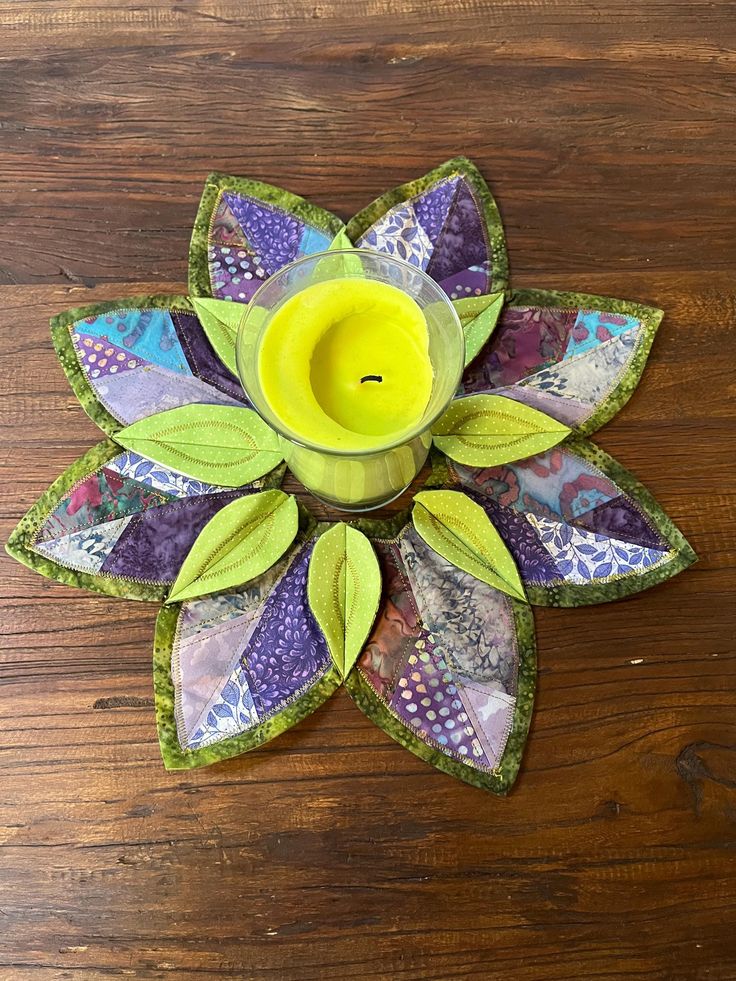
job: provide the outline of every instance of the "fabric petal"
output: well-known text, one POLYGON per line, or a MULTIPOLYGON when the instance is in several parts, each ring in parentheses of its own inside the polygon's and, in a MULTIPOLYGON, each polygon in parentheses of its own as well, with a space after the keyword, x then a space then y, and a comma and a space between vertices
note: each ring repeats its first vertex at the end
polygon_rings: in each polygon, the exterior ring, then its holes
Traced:
POLYGON ((224 488, 198 481, 107 440, 92 448, 59 478, 20 521, 5 547, 16 559, 54 580, 106 594, 132 599, 163 601, 186 555, 207 521, 230 501, 281 481, 281 471, 240 488, 224 488))
POLYGON ((332 665, 327 645, 309 610, 306 591, 308 565, 313 542, 302 542, 274 567, 242 588, 161 609, 157 622, 154 658, 154 675, 158 728, 162 755, 167 769, 184 769, 209 764, 253 749, 283 732, 312 712, 338 688, 341 680, 332 665))
POLYGON ((472 163, 465 158, 459 157, 447 162, 421 178, 399 186, 376 200, 347 223, 347 232, 356 247, 371 249, 402 259, 423 269, 438 282, 451 298, 455 299, 505 290, 508 278, 508 265, 503 228, 498 210, 485 181, 472 163))
POLYGON ((193 403, 220 405, 249 405, 240 382, 219 360, 188 299, 180 296, 163 295, 122 299, 69 310, 51 319, 52 338, 61 364, 85 412, 107 433, 113 435, 126 426, 156 413, 193 403))
POLYGON ((524 290, 512 293, 488 343, 464 373, 460 394, 473 394, 492 391, 517 400, 540 410, 585 435, 592 433, 615 415, 630 398, 641 376, 659 324, 663 316, 662 311, 631 302, 591 295, 550 291, 524 290))
POLYGON ((518 462, 490 468, 474 468, 452 463, 449 472, 458 485, 485 509, 515 559, 529 600, 539 605, 576 606, 621 598, 667 580, 695 561, 695 555, 685 538, 649 493, 629 472, 595 445, 579 437, 571 437, 550 451, 518 462))
POLYGON ((460 570, 432 550, 408 524, 394 539, 374 542, 384 580, 381 608, 363 653, 344 684, 360 709, 398 742, 432 765, 465 781, 497 793, 506 793, 516 777, 532 711, 535 670, 533 615, 526 606, 460 570))
POLYGON ((206 181, 192 235, 189 257, 189 290, 191 295, 209 297, 247 303, 259 284, 290 262, 305 255, 327 250, 334 237, 344 228, 344 224, 334 215, 281 188, 253 180, 212 173, 206 181))

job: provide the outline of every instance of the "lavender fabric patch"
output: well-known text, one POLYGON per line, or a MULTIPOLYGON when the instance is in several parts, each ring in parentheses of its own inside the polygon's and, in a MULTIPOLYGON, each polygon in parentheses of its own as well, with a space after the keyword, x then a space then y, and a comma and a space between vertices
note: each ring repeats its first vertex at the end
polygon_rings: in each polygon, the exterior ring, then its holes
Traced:
POLYGON ((467 684, 460 689, 463 702, 473 723, 475 732, 491 765, 496 765, 501 758, 512 727, 515 700, 502 692, 483 689, 467 684))
POLYGON ((192 376, 184 378, 166 370, 153 366, 138 368, 119 375, 90 380, 100 402, 116 420, 126 425, 163 411, 193 403, 242 406, 242 402, 192 376))
MULTIPOLYGON (((179 637, 174 646, 172 658, 172 678, 174 682, 179 741, 183 746, 191 745, 197 732, 210 709, 211 703, 218 698, 227 681, 237 666, 248 639, 256 627, 255 610, 208 629, 203 629, 186 638, 179 637)), ((204 738, 204 733, 199 732, 199 742, 204 738)), ((180 614, 180 620, 186 608, 185 604, 180 614)))

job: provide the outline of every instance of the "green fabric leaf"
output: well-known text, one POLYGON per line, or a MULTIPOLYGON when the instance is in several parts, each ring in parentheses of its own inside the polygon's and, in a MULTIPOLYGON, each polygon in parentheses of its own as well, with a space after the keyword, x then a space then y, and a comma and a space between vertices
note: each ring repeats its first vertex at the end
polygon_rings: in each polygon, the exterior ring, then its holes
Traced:
POLYGON ((434 444, 451 459, 472 466, 495 466, 529 457, 545 451, 556 445, 571 433, 569 428, 541 412, 514 400, 500 396, 482 394, 456 399, 432 429, 434 444))
POLYGON ((501 291, 482 296, 473 296, 451 301, 460 319, 465 337, 465 368, 477 356, 492 333, 495 327, 504 304, 505 293, 501 291))
POLYGON ((381 588, 380 569, 371 543, 362 533, 343 523, 334 526, 319 538, 311 556, 308 578, 308 600, 313 613, 327 640, 333 661, 342 677, 346 676, 357 658, 374 621, 380 600, 381 588))
POLYGON ((203 528, 183 563, 167 600, 169 603, 224 590, 250 581, 270 568, 284 553, 296 536, 298 528, 298 510, 295 498, 279 490, 271 490, 237 499, 217 513, 203 528))
POLYGON ((329 245, 329 251, 335 250, 352 249, 355 247, 344 229, 341 229, 337 234, 329 245))
POLYGON ((226 367, 237 377, 236 350, 237 331, 244 314, 244 304, 237 304, 232 302, 202 297, 192 297, 192 303, 202 326, 217 355, 226 367))
POLYGON ((254 480, 273 469, 283 459, 278 435, 251 409, 235 407, 210 405, 196 403, 153 415, 129 426, 116 435, 117 442, 166 466, 171 466, 189 476, 218 485, 239 486, 254 480))
POLYGON ((527 600, 514 559, 483 509, 461 491, 423 491, 415 496, 412 518, 415 529, 431 548, 460 569, 517 599, 527 600))

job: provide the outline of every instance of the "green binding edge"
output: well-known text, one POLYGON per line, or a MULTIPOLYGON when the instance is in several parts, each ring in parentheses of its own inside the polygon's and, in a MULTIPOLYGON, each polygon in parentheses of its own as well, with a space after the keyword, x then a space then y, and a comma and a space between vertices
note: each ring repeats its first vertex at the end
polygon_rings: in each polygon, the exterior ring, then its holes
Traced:
POLYGON ((117 299, 70 309, 50 319, 52 341, 62 367, 76 396, 87 415, 108 435, 114 435, 126 426, 113 417, 99 401, 82 368, 71 340, 69 328, 74 323, 87 317, 96 316, 118 310, 145 309, 163 309, 194 313, 194 308, 186 297, 179 295, 150 295, 117 299))
MULTIPOLYGON (((525 590, 530 603, 537 606, 562 607, 575 607, 613 601, 638 593, 671 578, 697 560, 696 554, 682 533, 664 511, 646 487, 617 461, 589 440, 574 434, 557 445, 569 449, 594 465, 643 507, 645 516, 670 545, 675 554, 668 562, 643 574, 596 584, 576 584, 564 583, 548 586, 525 584, 525 590)), ((450 474, 456 486, 460 483, 451 469, 450 474)), ((472 491, 472 487, 461 485, 463 489, 472 491)))
POLYGON ((496 203, 483 176, 473 163, 467 157, 459 156, 445 162, 422 177, 403 184, 383 194, 351 219, 346 226, 347 234, 354 243, 362 234, 391 208, 421 193, 437 181, 455 174, 460 174, 468 181, 482 208, 488 230, 492 261, 491 278, 491 292, 498 292, 507 289, 509 276, 509 265, 502 220, 496 203))
POLYGON ((411 730, 396 718, 373 690, 356 665, 346 677, 344 684, 350 696, 361 711, 389 736, 415 755, 436 768, 467 783, 499 795, 506 795, 511 788, 518 774, 532 716, 536 677, 536 650, 533 615, 528 605, 518 601, 510 600, 514 616, 519 656, 516 701, 511 730, 501 759, 493 771, 482 771, 449 757, 418 739, 411 730))
POLYGON ((192 296, 213 297, 208 265, 208 253, 210 225, 221 190, 243 194, 279 208, 323 232, 332 239, 345 228, 344 223, 335 215, 280 187, 248 178, 240 178, 213 171, 206 178, 202 195, 193 227, 189 250, 189 292, 192 296))
MULTIPOLYGON (((171 669, 171 661, 181 603, 161 608, 156 621, 154 642, 153 665, 155 707, 158 735, 162 759, 167 770, 182 770, 204 766, 248 752, 275 738, 301 721, 319 707, 340 687, 341 677, 332 663, 317 682, 284 708, 253 728, 200 749, 184 750, 179 743, 175 713, 175 695, 171 669)), ((299 548, 308 536, 304 536, 294 547, 299 548)))
MULTIPOLYGON (((5 546, 6 552, 16 560, 46 577, 67 585, 85 589, 102 594, 126 599, 161 603, 168 594, 171 583, 138 582, 127 578, 102 576, 70 569, 35 551, 32 546, 36 533, 51 511, 75 484, 94 472, 125 450, 110 438, 97 444, 70 465, 48 488, 22 518, 11 534, 5 546)), ((282 464, 253 484, 265 487, 280 487, 286 469, 282 464)), ((310 525, 304 513, 300 513, 300 525, 305 528, 310 525)))
POLYGON ((630 315, 639 319, 645 328, 643 336, 632 359, 617 384, 606 399, 598 406, 590 417, 575 429, 579 435, 589 436, 617 414, 630 399, 640 380, 658 328, 665 314, 662 310, 634 302, 585 293, 534 289, 513 290, 509 296, 505 308, 517 306, 548 307, 575 310, 592 310, 630 315))

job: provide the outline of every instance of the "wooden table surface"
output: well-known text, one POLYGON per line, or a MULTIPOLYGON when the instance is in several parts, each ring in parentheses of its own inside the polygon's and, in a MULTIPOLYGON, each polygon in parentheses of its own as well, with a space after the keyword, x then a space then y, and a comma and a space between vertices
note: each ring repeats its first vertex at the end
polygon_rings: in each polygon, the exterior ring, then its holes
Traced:
POLYGON ((342 692, 289 734, 243 758, 182 775, 164 773, 155 736, 150 664, 155 607, 73 591, 2 558, 0 705, 0 979, 378 979, 736 979, 736 692, 734 359, 736 19, 732 3, 654 0, 495 0, 249 0, 132 3, 128 0, 0 0, 0 378, 2 382, 2 539, 49 482, 100 436, 76 402, 53 355, 46 320, 64 308, 122 295, 184 289, 189 235, 204 177, 211 168, 282 184, 347 218, 379 193, 461 152, 475 159, 491 183, 505 220, 514 285, 585 290, 649 302, 667 311, 646 374, 630 405, 595 438, 646 483, 697 549, 701 562, 663 586, 615 604, 577 610, 538 610, 539 684, 536 712, 520 777, 509 799, 498 799, 432 770, 373 726, 342 692))

